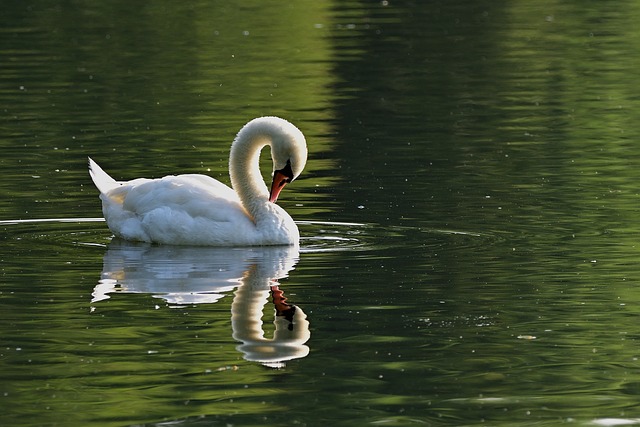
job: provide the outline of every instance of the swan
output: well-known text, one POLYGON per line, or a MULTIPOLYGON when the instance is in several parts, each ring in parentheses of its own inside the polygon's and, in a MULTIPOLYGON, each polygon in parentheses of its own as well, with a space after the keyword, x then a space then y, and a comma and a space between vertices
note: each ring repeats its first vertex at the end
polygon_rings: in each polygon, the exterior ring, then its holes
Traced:
POLYGON ((288 121, 277 117, 259 117, 248 122, 238 133, 230 148, 229 172, 232 188, 206 175, 196 174, 172 175, 157 179, 141 178, 119 183, 101 169, 96 162, 89 158, 89 173, 100 194, 103 213, 109 228, 116 236, 126 240, 178 245, 233 246, 299 245, 299 231, 291 216, 282 208, 275 203, 283 187, 298 177, 304 168, 307 158, 307 148, 304 136, 300 130, 288 121), (273 180, 269 191, 262 178, 259 167, 260 152, 266 145, 270 146, 273 165, 273 180))

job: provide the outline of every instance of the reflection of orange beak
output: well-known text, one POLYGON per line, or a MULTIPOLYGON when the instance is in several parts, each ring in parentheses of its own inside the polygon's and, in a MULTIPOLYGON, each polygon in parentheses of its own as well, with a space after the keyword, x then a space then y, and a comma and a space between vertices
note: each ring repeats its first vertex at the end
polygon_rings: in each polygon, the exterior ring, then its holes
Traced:
POLYGON ((275 171, 274 174, 271 188, 269 197, 269 201, 275 203, 281 191, 288 182, 290 182, 290 178, 286 174, 281 171, 275 171))

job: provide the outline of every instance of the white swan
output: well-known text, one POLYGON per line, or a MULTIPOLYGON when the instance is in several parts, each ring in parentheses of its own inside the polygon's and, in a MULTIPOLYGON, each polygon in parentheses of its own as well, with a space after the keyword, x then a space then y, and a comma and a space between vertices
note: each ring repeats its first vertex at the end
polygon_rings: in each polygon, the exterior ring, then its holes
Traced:
POLYGON ((298 177, 306 164, 307 150, 305 139, 300 130, 286 120, 275 117, 261 117, 250 121, 240 130, 232 144, 230 153, 229 170, 233 190, 222 183, 206 175, 190 174, 153 179, 141 178, 126 182, 116 182, 89 157, 89 169, 92 180, 101 193, 102 209, 109 228, 117 236, 127 240, 153 242, 164 244, 222 246, 291 245, 299 244, 299 230, 290 215, 275 202, 283 187, 298 177), (273 182, 269 192, 259 171, 259 160, 261 149, 270 144, 273 163, 273 182))

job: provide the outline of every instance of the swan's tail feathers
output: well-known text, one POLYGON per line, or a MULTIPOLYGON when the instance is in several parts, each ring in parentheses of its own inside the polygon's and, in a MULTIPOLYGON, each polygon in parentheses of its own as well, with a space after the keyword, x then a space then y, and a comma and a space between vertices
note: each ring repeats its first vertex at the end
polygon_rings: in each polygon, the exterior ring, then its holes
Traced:
POLYGON ((95 185, 102 194, 106 194, 111 190, 119 186, 120 184, 110 176, 94 161, 90 158, 88 158, 89 166, 89 172, 92 179, 95 185))

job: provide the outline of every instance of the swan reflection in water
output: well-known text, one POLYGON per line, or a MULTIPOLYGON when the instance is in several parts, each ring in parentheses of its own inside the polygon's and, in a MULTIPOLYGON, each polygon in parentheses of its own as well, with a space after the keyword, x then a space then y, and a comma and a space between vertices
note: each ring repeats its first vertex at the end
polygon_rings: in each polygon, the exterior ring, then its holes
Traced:
POLYGON ((92 294, 92 304, 107 299, 111 293, 146 293, 165 300, 171 308, 194 304, 214 303, 237 287, 233 297, 231 312, 233 338, 242 343, 237 348, 246 360, 258 362, 271 367, 282 367, 286 361, 307 356, 309 349, 305 344, 310 338, 309 325, 304 312, 298 307, 288 303, 277 280, 286 277, 294 267, 299 257, 298 247, 292 246, 233 248, 185 247, 175 246, 157 246, 114 239, 110 244, 104 257, 101 277, 92 294), (275 310, 275 331, 272 339, 266 338, 263 329, 263 308, 271 296, 275 310))

